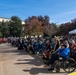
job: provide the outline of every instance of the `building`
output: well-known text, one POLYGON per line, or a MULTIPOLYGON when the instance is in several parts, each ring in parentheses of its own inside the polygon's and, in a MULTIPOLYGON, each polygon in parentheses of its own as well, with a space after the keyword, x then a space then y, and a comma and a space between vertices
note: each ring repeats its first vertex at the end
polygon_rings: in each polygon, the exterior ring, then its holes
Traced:
MULTIPOLYGON (((12 19, 8 18, 0 17, 0 22, 4 21, 4 22, 8 21, 8 22, 12 19)), ((24 20, 23 22, 22 20, 22 24, 25 24, 24 20)))
POLYGON ((4 22, 12 20, 9 18, 0 17, 0 22, 4 21, 4 22))

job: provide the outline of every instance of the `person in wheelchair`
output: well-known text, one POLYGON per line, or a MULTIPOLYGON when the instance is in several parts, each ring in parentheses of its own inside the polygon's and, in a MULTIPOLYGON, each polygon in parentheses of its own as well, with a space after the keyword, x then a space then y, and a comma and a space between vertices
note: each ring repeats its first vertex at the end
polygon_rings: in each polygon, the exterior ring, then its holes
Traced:
POLYGON ((55 52, 54 52, 48 61, 49 62, 45 62, 45 64, 48 64, 46 65, 51 64, 51 67, 47 70, 51 70, 49 71, 54 70, 54 62, 59 59, 59 55, 60 56, 64 58, 69 58, 70 49, 68 48, 67 47, 65 44, 62 44, 60 48, 55 52))

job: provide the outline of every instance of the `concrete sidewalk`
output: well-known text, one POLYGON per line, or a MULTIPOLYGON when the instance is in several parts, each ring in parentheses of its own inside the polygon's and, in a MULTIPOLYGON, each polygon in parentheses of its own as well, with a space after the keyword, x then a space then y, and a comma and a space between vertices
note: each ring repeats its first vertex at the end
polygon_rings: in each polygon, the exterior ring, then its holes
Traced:
POLYGON ((51 72, 47 70, 48 68, 49 67, 44 67, 44 65, 42 61, 41 57, 40 57, 36 55, 32 55, 32 54, 21 51, 18 51, 16 47, 12 47, 11 45, 6 43, 7 44, 4 44, 0 45, 0 75, 63 75, 66 73, 62 72, 61 73, 51 72))

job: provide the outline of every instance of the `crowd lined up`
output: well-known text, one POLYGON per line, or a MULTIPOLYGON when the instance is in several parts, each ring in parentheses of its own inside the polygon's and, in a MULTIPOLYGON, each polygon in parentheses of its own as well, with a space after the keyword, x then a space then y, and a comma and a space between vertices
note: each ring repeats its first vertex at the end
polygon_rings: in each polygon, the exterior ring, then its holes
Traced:
POLYGON ((68 47, 66 48, 69 48, 72 53, 74 51, 75 54, 76 50, 76 36, 74 36, 72 37, 67 38, 63 37, 59 37, 61 38, 55 37, 50 39, 38 38, 26 38, 28 39, 20 38, 12 38, 10 39, 9 37, 8 42, 11 42, 11 44, 17 46, 18 48, 18 50, 23 50, 23 49, 29 52, 31 51, 33 55, 34 54, 38 52, 42 53, 45 52, 47 57, 48 57, 48 53, 50 53, 50 51, 54 50, 55 51, 63 44, 64 44, 68 47))
MULTIPOLYGON (((69 58, 69 56, 75 60, 76 60, 76 36, 66 37, 58 37, 54 36, 56 37, 50 39, 46 39, 39 37, 41 38, 26 38, 28 39, 20 38, 12 38, 10 39, 9 37, 8 42, 11 42, 11 44, 17 46, 18 48, 18 50, 25 50, 27 52, 31 52, 33 54, 37 54, 42 55, 40 56, 44 59, 42 60, 46 60, 49 62, 44 62, 45 64, 49 64, 53 65, 54 61, 59 59, 58 55, 59 57, 59 55, 63 57, 64 58, 69 58), (52 55, 52 52, 56 52, 56 51, 58 52, 52 55)), ((54 69, 52 65, 51 68, 48 70, 53 70, 54 69)))

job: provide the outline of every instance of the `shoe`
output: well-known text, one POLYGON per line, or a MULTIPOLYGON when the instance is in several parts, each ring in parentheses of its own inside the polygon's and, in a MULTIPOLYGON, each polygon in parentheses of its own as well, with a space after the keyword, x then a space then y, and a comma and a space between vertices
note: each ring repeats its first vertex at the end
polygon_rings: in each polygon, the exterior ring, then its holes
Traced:
POLYGON ((31 53, 34 54, 36 53, 31 53))
POLYGON ((47 70, 51 71, 55 69, 54 68, 50 68, 47 70))
POLYGON ((49 66, 50 63, 49 62, 45 62, 43 63, 49 66))

